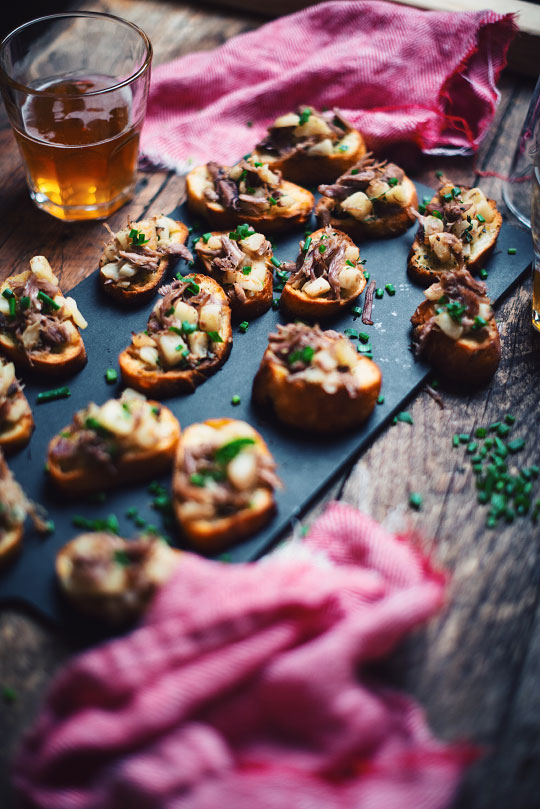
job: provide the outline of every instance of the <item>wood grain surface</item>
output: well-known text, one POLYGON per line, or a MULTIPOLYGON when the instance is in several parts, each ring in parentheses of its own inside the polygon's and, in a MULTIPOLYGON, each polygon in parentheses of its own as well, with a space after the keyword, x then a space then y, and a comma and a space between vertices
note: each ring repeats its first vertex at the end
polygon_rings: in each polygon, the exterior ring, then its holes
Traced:
MULTIPOLYGON (((510 412, 517 418, 516 434, 529 437, 519 462, 539 463, 540 404, 536 386, 540 367, 540 338, 530 326, 531 286, 528 280, 499 307, 498 316, 504 359, 490 387, 467 397, 443 389, 444 410, 423 391, 408 406, 415 424, 400 423, 387 429, 305 518, 308 523, 329 499, 337 497, 360 507, 392 527, 412 527, 436 562, 452 572, 447 606, 438 618, 417 633, 385 664, 381 676, 412 692, 424 705, 433 730, 447 740, 472 742, 482 747, 484 756, 467 772, 454 809, 534 809, 540 805, 540 690, 537 685, 540 656, 539 580, 540 576, 539 530, 526 518, 492 531, 485 528, 485 508, 477 504, 470 464, 463 460, 464 450, 452 450, 451 439, 454 432, 469 432, 510 412), (422 492, 425 504, 419 514, 407 508, 410 491, 422 492)), ((34 208, 29 199, 14 141, 4 119, 0 130, 1 228, 0 279, 22 268, 33 254, 44 253, 59 272, 66 290, 94 271, 103 237, 102 223, 62 224, 34 208)), ((31 722, 54 670, 74 651, 74 642, 20 610, 5 607, 0 610, 0 686, 15 688, 18 697, 12 705, 0 699, 0 807, 11 807, 7 776, 8 761, 24 728, 31 722)), ((227 38, 262 23, 256 16, 157 0, 102 0, 83 4, 88 9, 113 12, 141 24, 153 41, 157 63, 182 53, 214 47, 227 38)), ((458 183, 476 183, 499 202, 501 198, 501 180, 481 172, 506 173, 534 84, 504 73, 500 85, 502 99, 493 125, 476 159, 414 159, 411 174, 418 180, 433 185, 435 169, 442 169, 458 183)), ((136 219, 148 212, 171 211, 183 193, 183 179, 169 172, 140 173, 135 201, 110 219, 113 230, 124 222, 127 212, 136 219)))

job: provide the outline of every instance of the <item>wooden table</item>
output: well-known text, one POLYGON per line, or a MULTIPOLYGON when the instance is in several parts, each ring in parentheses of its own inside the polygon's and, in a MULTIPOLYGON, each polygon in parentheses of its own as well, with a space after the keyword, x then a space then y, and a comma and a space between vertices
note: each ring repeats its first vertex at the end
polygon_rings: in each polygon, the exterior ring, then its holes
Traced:
MULTIPOLYGON (((485 509, 477 504, 470 464, 462 465, 462 451, 452 452, 451 437, 456 432, 469 432, 512 411, 529 439, 522 463, 538 463, 539 396, 536 387, 540 362, 540 338, 530 326, 531 285, 528 280, 505 301, 498 312, 503 354, 501 366, 489 388, 466 397, 443 390, 444 410, 423 391, 408 406, 415 423, 390 426, 325 496, 350 502, 392 525, 410 523, 432 546, 434 559, 453 573, 448 605, 438 618, 414 635, 385 666, 384 676, 414 694, 425 707, 433 730, 447 740, 467 740, 486 747, 486 756, 469 770, 455 805, 461 809, 531 809, 540 805, 540 689, 537 685, 540 664, 539 547, 540 530, 528 518, 493 530, 485 529, 485 509), (406 507, 410 491, 423 492, 424 508, 418 515, 406 507)), ((60 273, 62 286, 67 290, 94 270, 103 229, 101 223, 63 224, 35 209, 30 202, 14 140, 4 117, 0 131, 1 229, 0 279, 25 266, 32 255, 43 252, 60 273)), ((0 685, 14 687, 18 696, 15 704, 0 704, 1 762, 3 771, 23 729, 32 721, 52 673, 73 652, 72 641, 18 609, 0 609, 0 685)), ((97 0, 76 6, 115 13, 141 24, 154 43, 156 64, 193 50, 213 48, 231 36, 262 24, 262 18, 161 0, 97 0)), ((500 81, 502 99, 494 122, 476 159, 423 159, 412 173, 415 179, 433 185, 435 169, 443 169, 458 183, 478 184, 489 196, 501 201, 501 181, 480 172, 506 172, 534 84, 508 73, 500 81)), ((141 173, 135 198, 127 209, 135 220, 149 211, 172 211, 184 191, 183 179, 169 172, 141 173)), ((0 806, 11 806, 5 774, 0 789, 0 806)), ((114 230, 125 220, 126 209, 111 217, 114 230)), ((322 500, 308 519, 323 508, 322 500)))

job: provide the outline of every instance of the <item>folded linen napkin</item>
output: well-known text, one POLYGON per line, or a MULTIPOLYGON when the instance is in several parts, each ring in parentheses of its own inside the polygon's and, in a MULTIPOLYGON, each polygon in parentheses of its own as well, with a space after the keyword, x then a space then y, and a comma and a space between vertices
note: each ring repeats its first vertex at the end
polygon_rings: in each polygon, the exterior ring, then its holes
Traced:
POLYGON ((314 525, 305 541, 303 559, 272 557, 263 563, 227 565, 185 553, 171 581, 158 593, 141 627, 74 660, 56 677, 40 717, 24 742, 13 773, 23 806, 44 809, 285 809, 304 806, 310 809, 435 809, 448 805, 466 758, 465 752, 439 742, 430 734, 420 708, 408 697, 374 683, 364 667, 384 655, 414 627, 432 615, 443 603, 446 581, 406 539, 390 535, 373 520, 346 505, 334 503, 314 525))
POLYGON ((318 108, 338 106, 366 137, 369 147, 377 149, 396 143, 409 142, 430 153, 465 153, 477 148, 494 115, 499 98, 496 81, 506 62, 506 51, 516 28, 512 14, 501 15, 491 11, 467 12, 430 12, 379 1, 338 0, 319 4, 268 23, 254 31, 233 38, 214 51, 192 53, 154 69, 141 144, 141 155, 155 165, 160 164, 182 171, 211 159, 224 163, 233 162, 252 149, 275 117, 306 103, 318 108))

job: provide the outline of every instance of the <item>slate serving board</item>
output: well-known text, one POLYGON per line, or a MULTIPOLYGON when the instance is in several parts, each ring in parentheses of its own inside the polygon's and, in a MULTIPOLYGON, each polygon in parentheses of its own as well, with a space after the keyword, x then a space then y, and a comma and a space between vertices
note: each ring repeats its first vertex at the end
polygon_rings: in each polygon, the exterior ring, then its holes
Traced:
MULTIPOLYGON (((413 227, 402 237, 361 244, 361 256, 377 287, 393 282, 397 294, 375 301, 373 309, 374 326, 365 327, 350 311, 324 324, 341 331, 349 326, 369 333, 375 359, 383 373, 382 391, 385 400, 361 429, 333 440, 302 436, 253 410, 250 399, 251 384, 267 344, 267 335, 283 317, 272 310, 251 323, 246 334, 233 327, 234 345, 226 365, 192 394, 178 396, 164 401, 184 425, 213 417, 226 416, 250 421, 262 434, 276 460, 285 489, 277 494, 278 514, 262 532, 228 551, 230 561, 253 560, 265 552, 335 477, 347 462, 359 454, 423 383, 431 370, 424 363, 415 361, 410 350, 410 317, 423 298, 422 289, 412 284, 406 274, 406 258, 417 227, 413 227), (233 406, 230 400, 235 393, 241 397, 241 405, 233 406)), ((73 619, 73 610, 59 597, 54 580, 54 560, 57 549, 80 531, 71 524, 75 514, 94 519, 116 514, 122 536, 132 536, 138 531, 125 512, 134 505, 142 518, 162 529, 161 515, 152 509, 148 483, 108 492, 104 502, 73 501, 52 492, 43 470, 49 439, 71 421, 73 413, 92 400, 99 404, 120 393, 121 385, 107 385, 104 376, 107 367, 117 368, 117 355, 129 344, 130 332, 143 330, 153 303, 131 310, 109 301, 99 290, 96 272, 71 291, 89 324, 83 335, 88 355, 88 365, 65 383, 72 389, 70 398, 37 406, 37 393, 53 385, 25 378, 27 396, 34 412, 36 428, 29 446, 8 461, 11 468, 31 499, 45 506, 56 527, 54 533, 44 540, 27 527, 22 553, 14 563, 0 572, 0 601, 23 602, 48 617, 68 625, 73 619)), ((486 266, 489 271, 488 291, 494 303, 522 279, 533 257, 529 232, 505 221, 495 251, 486 266), (516 247, 517 255, 508 255, 508 247, 516 247)), ((294 260, 303 229, 278 239, 274 253, 280 260, 294 260)), ((198 224, 183 205, 169 215, 193 226, 198 224)), ((171 279, 176 271, 189 272, 185 261, 168 271, 171 279)), ((417 184, 419 198, 433 195, 430 188, 417 184)), ((172 543, 182 546, 181 537, 171 535, 172 543)), ((159 482, 168 487, 169 479, 165 476, 159 482)), ((80 631, 80 620, 73 624, 80 631)))

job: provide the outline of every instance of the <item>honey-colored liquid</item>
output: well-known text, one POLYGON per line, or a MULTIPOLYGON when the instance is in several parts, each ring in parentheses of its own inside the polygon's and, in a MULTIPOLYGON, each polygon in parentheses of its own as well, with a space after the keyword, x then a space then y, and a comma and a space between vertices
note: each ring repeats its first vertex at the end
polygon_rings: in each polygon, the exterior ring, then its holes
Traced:
POLYGON ((131 121, 131 92, 129 87, 84 98, 85 93, 111 86, 114 82, 107 76, 86 76, 82 77, 55 80, 37 88, 53 95, 29 96, 22 110, 24 132, 15 128, 15 135, 24 160, 32 197, 39 206, 55 216, 65 220, 95 219, 107 216, 116 210, 132 196, 135 182, 139 139, 142 120, 131 121))

